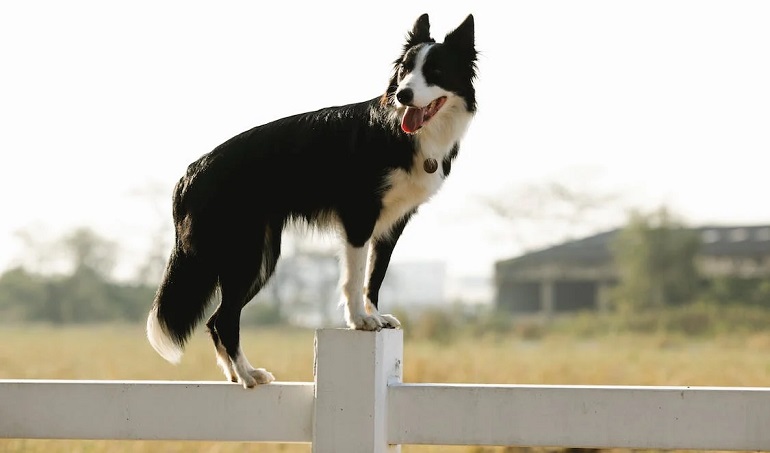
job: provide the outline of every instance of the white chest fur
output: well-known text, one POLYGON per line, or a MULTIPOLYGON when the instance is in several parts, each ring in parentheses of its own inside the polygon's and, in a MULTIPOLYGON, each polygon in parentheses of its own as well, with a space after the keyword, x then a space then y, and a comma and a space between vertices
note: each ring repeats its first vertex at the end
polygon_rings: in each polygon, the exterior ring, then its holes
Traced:
POLYGON ((424 157, 417 155, 411 173, 400 169, 394 170, 388 175, 387 180, 388 190, 384 193, 382 210, 375 226, 374 237, 386 236, 395 223, 410 211, 426 201, 438 191, 444 181, 443 171, 439 162, 439 169, 433 173, 427 173, 423 168, 424 157))
POLYGON ((373 237, 380 237, 388 234, 395 223, 408 213, 426 201, 440 189, 445 177, 442 162, 451 152, 453 147, 460 142, 473 116, 465 108, 464 101, 451 95, 439 114, 425 127, 417 133, 417 147, 411 171, 399 169, 393 170, 386 178, 385 185, 387 189, 383 195, 383 207, 374 229, 373 237), (424 163, 427 158, 434 158, 438 164, 438 170, 430 174, 424 170, 424 163))

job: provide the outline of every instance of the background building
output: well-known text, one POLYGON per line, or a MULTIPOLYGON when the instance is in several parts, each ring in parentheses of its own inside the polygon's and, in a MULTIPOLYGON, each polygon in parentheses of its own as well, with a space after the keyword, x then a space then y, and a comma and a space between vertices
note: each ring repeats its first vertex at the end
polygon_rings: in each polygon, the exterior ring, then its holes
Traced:
MULTIPOLYGON (((498 308, 516 313, 540 313, 549 314, 587 309, 605 309, 609 302, 609 291, 618 281, 619 273, 611 252, 611 245, 620 230, 616 229, 582 239, 568 242, 511 259, 495 263, 495 300, 498 308)), ((735 277, 745 279, 765 278, 770 276, 770 225, 754 226, 706 226, 693 229, 700 237, 701 244, 696 263, 700 275, 706 280, 718 277, 735 277)))

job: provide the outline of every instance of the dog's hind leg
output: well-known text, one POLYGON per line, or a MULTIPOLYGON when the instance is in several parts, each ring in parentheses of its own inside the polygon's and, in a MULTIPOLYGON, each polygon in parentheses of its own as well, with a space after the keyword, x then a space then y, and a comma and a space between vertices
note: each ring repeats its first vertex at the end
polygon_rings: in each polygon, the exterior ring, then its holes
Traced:
POLYGON ((239 244, 237 256, 230 256, 231 260, 225 263, 220 274, 220 286, 222 298, 220 304, 207 323, 214 344, 218 362, 227 378, 234 382, 239 382, 247 389, 259 384, 273 382, 274 376, 263 368, 256 368, 251 365, 243 352, 240 343, 240 322, 241 310, 262 288, 274 271, 280 251, 280 229, 277 238, 273 238, 273 229, 266 228, 263 236, 265 241, 261 244, 239 244))
MULTIPOLYGON (((240 343, 240 334, 239 330, 241 306, 239 302, 242 298, 234 296, 238 293, 234 290, 223 290, 222 301, 216 311, 209 320, 209 330, 215 346, 217 361, 227 378, 234 382, 240 382, 245 388, 251 388, 258 384, 264 384, 274 381, 274 376, 263 368, 256 368, 251 365, 242 350, 240 343)), ((228 279, 231 289, 234 282, 228 279)))
POLYGON ((208 320, 206 324, 207 328, 214 344, 217 363, 224 373, 226 378, 232 382, 238 382, 238 378, 227 353, 217 332, 216 325, 216 321, 219 310, 222 304, 220 304, 208 320))

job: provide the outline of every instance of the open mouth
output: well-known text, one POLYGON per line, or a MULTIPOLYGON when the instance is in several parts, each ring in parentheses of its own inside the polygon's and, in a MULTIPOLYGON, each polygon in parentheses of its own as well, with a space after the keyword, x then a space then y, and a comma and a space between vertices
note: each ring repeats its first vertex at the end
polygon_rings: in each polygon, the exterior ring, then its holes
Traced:
POLYGON ((441 108, 447 99, 447 97, 443 96, 434 100, 426 106, 421 108, 409 106, 406 107, 401 123, 402 130, 407 133, 414 133, 418 130, 434 116, 441 108))

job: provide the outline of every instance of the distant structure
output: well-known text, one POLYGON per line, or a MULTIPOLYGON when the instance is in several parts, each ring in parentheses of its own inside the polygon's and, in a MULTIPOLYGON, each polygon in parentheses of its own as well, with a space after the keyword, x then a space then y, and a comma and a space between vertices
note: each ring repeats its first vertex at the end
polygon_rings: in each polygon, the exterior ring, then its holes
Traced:
MULTIPOLYGON (((568 242, 511 259, 499 261, 495 264, 495 303, 499 309, 522 314, 531 313, 550 314, 589 309, 607 309, 609 298, 609 289, 618 283, 618 271, 613 261, 610 245, 620 230, 615 229, 582 239, 568 242)), ((701 236, 701 246, 697 264, 702 275, 706 278, 733 276, 744 278, 758 278, 770 276, 770 225, 754 226, 706 226, 693 229, 701 236)))
MULTIPOLYGON (((305 252, 283 257, 278 264, 274 276, 265 288, 255 298, 263 304, 273 304, 279 308, 284 318, 296 325, 315 327, 342 325, 342 310, 339 304, 341 297, 339 282, 339 268, 337 255, 326 253, 312 253, 305 252)), ((379 294, 385 312, 390 312, 395 309, 402 308, 418 313, 425 309, 446 306, 448 299, 447 291, 448 285, 446 262, 440 261, 391 262, 379 294)))
POLYGON ((391 263, 386 274, 379 296, 385 305, 382 310, 391 310, 396 307, 411 309, 421 309, 440 306, 446 303, 447 268, 446 263, 439 261, 417 261, 413 262, 405 262, 391 263))

